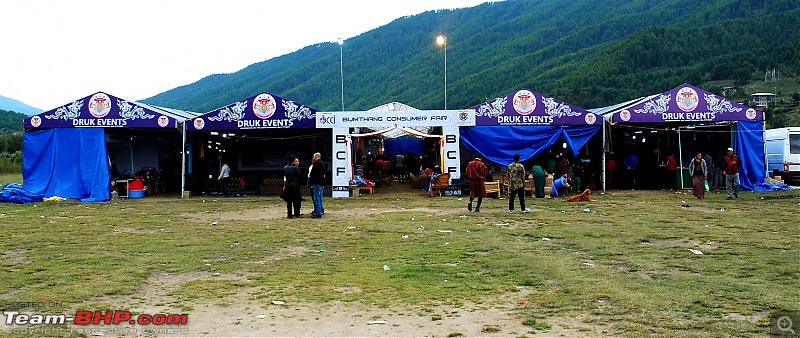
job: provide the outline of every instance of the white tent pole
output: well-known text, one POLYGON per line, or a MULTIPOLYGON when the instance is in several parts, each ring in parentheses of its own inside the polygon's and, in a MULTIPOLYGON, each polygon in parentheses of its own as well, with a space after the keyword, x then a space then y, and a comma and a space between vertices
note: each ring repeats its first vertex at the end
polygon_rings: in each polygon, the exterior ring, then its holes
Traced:
POLYGON ((185 120, 181 127, 182 137, 182 148, 181 152, 182 156, 182 160, 181 183, 181 197, 183 198, 185 195, 186 187, 185 189, 186 175, 186 125, 185 120))
POLYGON ((601 116, 603 120, 602 129, 601 137, 602 135, 602 149, 601 147, 602 154, 601 158, 602 186, 602 194, 605 194, 606 190, 606 134, 606 127, 605 125, 607 121, 601 116))
MULTIPOLYGON (((763 121, 762 119, 762 140, 764 159, 764 178, 770 177, 770 173, 768 169, 767 155, 766 142, 766 122, 765 117, 763 121)), ((761 182, 756 182, 759 183, 761 182)))
POLYGON ((682 145, 681 138, 680 127, 678 127, 678 136, 679 156, 679 160, 680 180, 680 189, 683 190, 684 188, 683 165, 682 167, 683 160, 682 162, 682 145))
POLYGON ((134 159, 133 152, 133 138, 131 135, 130 140, 130 147, 131 165, 131 170, 130 174, 132 177, 135 173, 134 159))

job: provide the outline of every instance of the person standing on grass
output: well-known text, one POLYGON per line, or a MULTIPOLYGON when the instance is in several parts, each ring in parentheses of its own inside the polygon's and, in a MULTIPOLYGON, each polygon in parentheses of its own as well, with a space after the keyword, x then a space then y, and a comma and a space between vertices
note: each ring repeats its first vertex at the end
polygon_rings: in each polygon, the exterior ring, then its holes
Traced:
POLYGON ((477 205, 474 212, 479 212, 482 201, 483 198, 487 196, 485 186, 485 179, 489 172, 489 171, 485 164, 482 162, 480 157, 477 157, 469 163, 466 168, 466 172, 467 176, 470 180, 470 195, 469 202, 467 207, 469 211, 473 211, 472 203, 474 198, 478 197, 477 205))
POLYGON ((218 177, 218 181, 220 182, 221 186, 221 191, 224 196, 227 197, 228 193, 227 192, 227 184, 229 179, 230 173, 230 169, 228 165, 229 164, 223 164, 221 168, 220 173, 218 177))
POLYGON ((569 172, 569 163, 567 159, 561 154, 556 154, 556 162, 554 170, 555 174, 555 177, 561 177, 561 175, 568 174, 569 172))
POLYGON ((524 188, 525 174, 525 169, 524 165, 520 163, 520 154, 514 154, 514 162, 508 166, 507 170, 509 178, 509 213, 513 213, 514 209, 514 200, 516 195, 519 195, 519 199, 522 213, 527 213, 531 210, 525 207, 525 192, 524 188))
POLYGON ((405 157, 403 154, 401 149, 395 157, 395 166, 397 173, 398 177, 398 181, 401 183, 405 181, 406 173, 405 157))
POLYGON ((238 196, 247 196, 246 191, 246 180, 244 176, 240 176, 239 179, 239 194, 236 195, 238 196))
POLYGON ((540 166, 538 161, 533 163, 532 171, 531 169, 535 183, 535 198, 545 198, 545 191, 544 187, 546 180, 547 172, 540 166))
POLYGON ((615 159, 612 157, 608 157, 605 165, 606 171, 605 176, 606 174, 606 188, 611 189, 614 179, 614 175, 617 169, 615 159))
POLYGON ((623 164, 626 170, 626 177, 629 189, 633 190, 638 188, 637 183, 638 185, 637 176, 638 158, 632 150, 624 159, 623 164))
POLYGON ((703 159, 706 163, 707 173, 707 180, 709 183, 713 182, 714 178, 714 170, 713 159, 710 153, 707 153, 703 155, 703 159))
POLYGON ((321 153, 318 152, 313 154, 312 163, 309 175, 308 183, 312 188, 312 200, 314 204, 314 209, 311 215, 314 218, 321 218, 324 212, 323 203, 323 192, 325 181, 325 166, 321 159, 321 153))
POLYGON ((700 199, 704 199, 705 187, 705 181, 707 178, 707 165, 702 156, 702 153, 697 153, 696 157, 691 161, 689 167, 692 173, 693 185, 693 194, 695 198, 700 199))
POLYGON ((675 184, 676 176, 677 163, 673 153, 669 153, 665 160, 665 181, 664 187, 673 190, 674 184, 675 184))
POLYGON ((726 186, 727 198, 729 200, 734 196, 739 199, 739 189, 740 185, 739 176, 739 171, 740 161, 738 156, 734 155, 733 148, 728 147, 727 151, 727 155, 725 158, 725 168, 724 170, 726 186))
POLYGON ((286 202, 287 210, 287 218, 301 218, 302 216, 300 212, 302 200, 301 191, 301 185, 304 180, 304 176, 298 166, 299 164, 299 159, 293 155, 290 155, 288 159, 288 164, 283 168, 284 176, 284 192, 283 197, 286 202), (291 212, 293 208, 294 213, 291 212))

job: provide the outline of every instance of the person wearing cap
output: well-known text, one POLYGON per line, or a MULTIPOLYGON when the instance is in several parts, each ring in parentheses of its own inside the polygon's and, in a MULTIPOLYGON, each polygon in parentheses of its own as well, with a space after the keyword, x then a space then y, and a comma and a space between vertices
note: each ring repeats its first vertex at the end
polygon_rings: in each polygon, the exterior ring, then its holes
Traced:
POLYGON ((725 165, 724 170, 726 186, 727 195, 727 199, 731 200, 734 195, 737 199, 739 196, 739 188, 740 184, 739 177, 739 171, 740 161, 738 156, 734 155, 734 149, 729 147, 727 150, 727 155, 725 158, 725 165))
POLYGON ((476 207, 474 211, 479 213, 482 199, 487 196, 485 185, 485 179, 489 172, 487 166, 482 162, 480 157, 477 157, 469 163, 466 168, 466 172, 467 176, 470 180, 470 199, 467 207, 469 211, 473 211, 472 201, 476 196, 478 199, 476 207))

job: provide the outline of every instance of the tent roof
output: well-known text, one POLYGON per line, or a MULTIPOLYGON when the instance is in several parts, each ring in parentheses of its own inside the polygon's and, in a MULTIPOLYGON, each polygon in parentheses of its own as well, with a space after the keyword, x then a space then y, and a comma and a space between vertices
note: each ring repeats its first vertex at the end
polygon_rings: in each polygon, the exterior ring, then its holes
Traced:
POLYGON ((176 109, 157 106, 146 104, 139 102, 135 103, 139 105, 145 107, 149 107, 150 109, 163 111, 164 114, 167 114, 175 118, 179 123, 183 123, 184 121, 192 119, 202 115, 202 113, 180 110, 176 109))
POLYGON ((610 119, 614 112, 637 104, 644 101, 651 99, 657 95, 652 95, 650 96, 642 97, 624 102, 615 104, 610 106, 597 108, 587 109, 591 112, 603 116, 604 119, 610 119))
POLYGON ((139 102, 126 100, 103 92, 98 92, 64 105, 30 117, 24 120, 24 129, 73 128, 71 127, 134 128, 175 128, 186 120, 201 115, 197 113, 149 105, 139 102))
POLYGON ((603 115, 615 122, 624 123, 640 123, 683 122, 691 123, 704 122, 741 121, 760 121, 764 119, 762 112, 688 84, 684 84, 662 93, 649 96, 638 101, 634 100, 626 102, 613 109, 599 108, 604 110, 603 115))
POLYGON ((411 106, 398 102, 393 102, 372 108, 366 111, 419 111, 420 109, 415 108, 411 106))
MULTIPOLYGON (((372 108, 366 111, 372 112, 391 111, 419 111, 421 110, 399 102, 392 102, 372 108)), ((386 138, 396 138, 411 135, 399 128, 391 128, 388 130, 384 130, 383 136, 386 138)), ((430 127, 409 127, 406 129, 411 129, 417 132, 421 135, 424 134, 430 134, 430 127)), ((372 128, 366 128, 361 128, 370 131, 366 133, 376 132, 379 130, 372 128)), ((420 137, 419 135, 414 137, 420 137)))

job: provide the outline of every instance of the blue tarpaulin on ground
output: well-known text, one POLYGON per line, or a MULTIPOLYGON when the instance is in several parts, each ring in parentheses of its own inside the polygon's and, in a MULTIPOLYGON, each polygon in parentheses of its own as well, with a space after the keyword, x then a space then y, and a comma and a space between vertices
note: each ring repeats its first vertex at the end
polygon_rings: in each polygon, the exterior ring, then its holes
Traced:
POLYGON ((509 164, 513 162, 513 154, 519 154, 523 162, 545 151, 562 137, 576 157, 581 147, 600 129, 600 125, 578 126, 486 126, 464 127, 460 128, 460 135, 462 143, 470 151, 481 154, 487 159, 498 164, 509 164))
POLYGON ((36 201, 41 202, 44 196, 40 194, 35 194, 31 192, 26 189, 21 185, 17 183, 6 183, 0 191, 0 202, 9 202, 22 204, 36 201))
POLYGON ((795 190, 792 187, 785 184, 758 183, 754 185, 753 190, 757 192, 769 192, 783 190, 795 190))
POLYGON ((104 130, 100 128, 58 128, 52 129, 25 132, 23 148, 23 184, 24 188, 34 194, 46 197, 58 196, 64 198, 80 199, 84 202, 104 201, 109 199, 109 173, 104 130))

